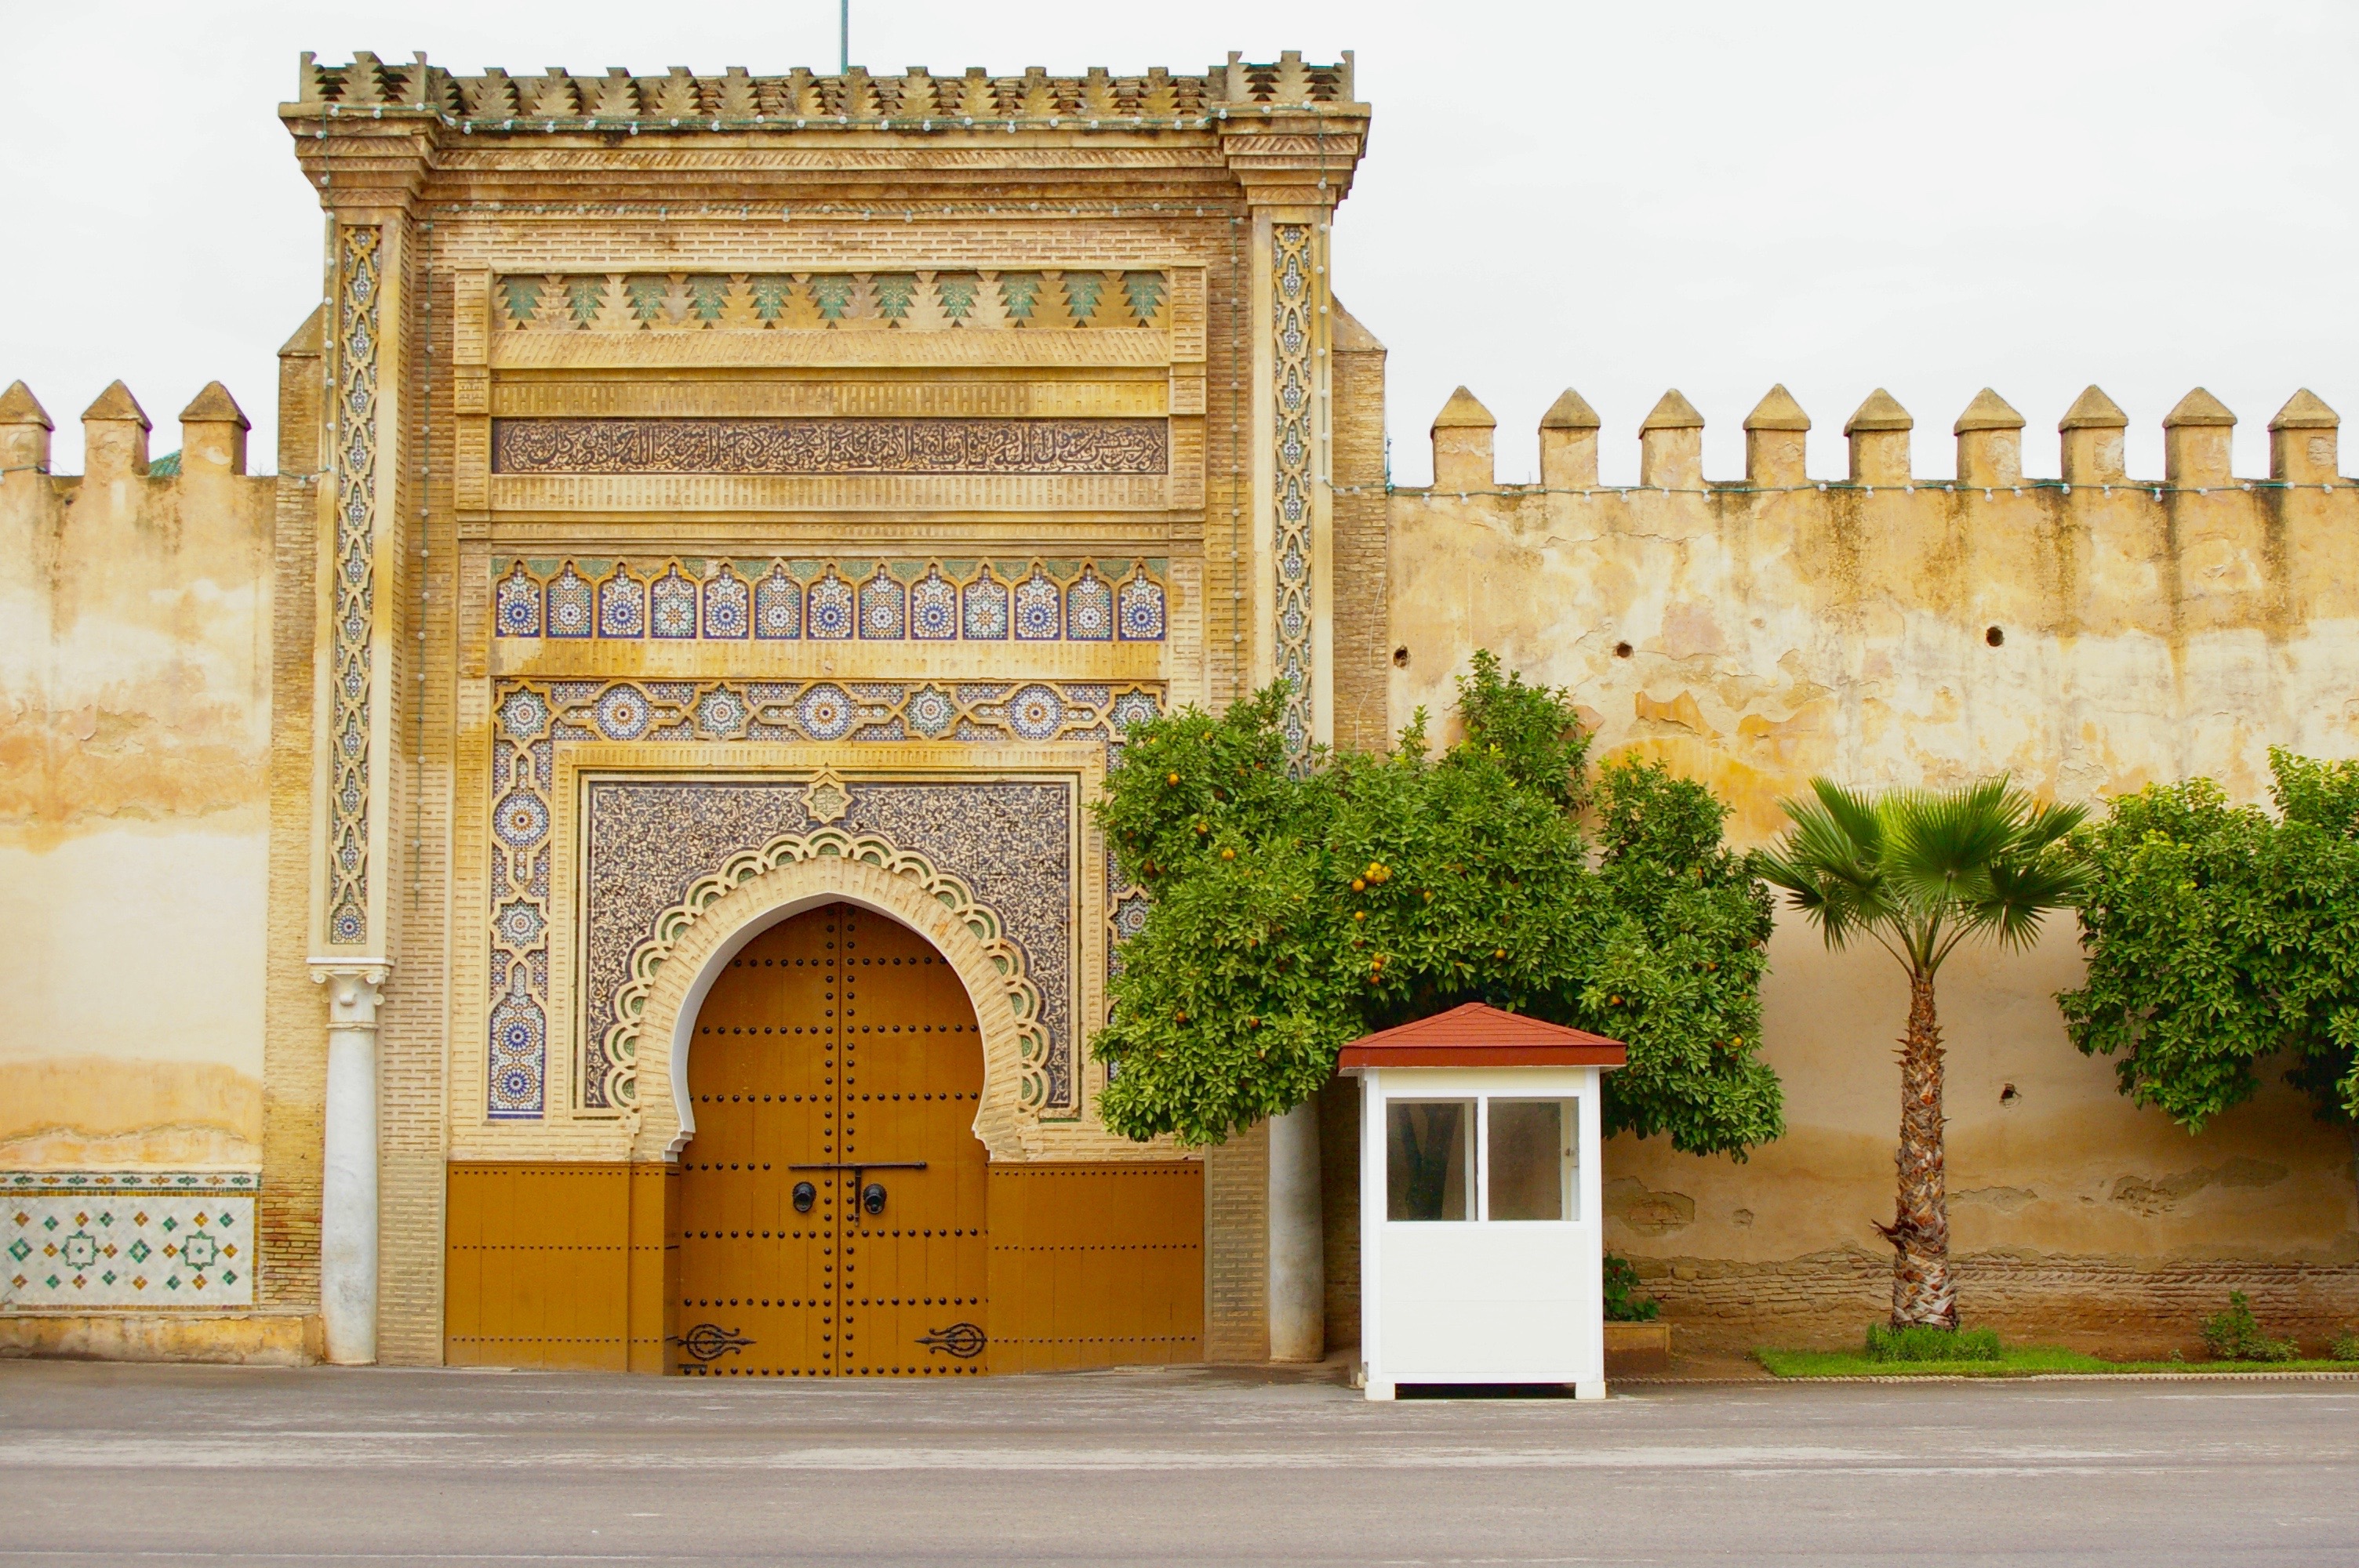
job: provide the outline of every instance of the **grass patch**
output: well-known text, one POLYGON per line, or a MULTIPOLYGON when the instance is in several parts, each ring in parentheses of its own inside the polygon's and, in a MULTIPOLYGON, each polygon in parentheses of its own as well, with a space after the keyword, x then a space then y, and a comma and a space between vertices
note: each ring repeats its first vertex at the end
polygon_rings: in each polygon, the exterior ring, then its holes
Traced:
POLYGON ((1995 1331, 1987 1327, 1947 1328, 1921 1324, 1897 1327, 1872 1323, 1865 1332, 1864 1355, 1869 1359, 1882 1363, 1997 1361, 2001 1357, 2001 1342, 1995 1331))
POLYGON ((1766 1369, 1781 1378, 1890 1376, 1946 1376, 1996 1377, 2039 1372, 2085 1372, 2114 1369, 2112 1365, 2082 1353, 2053 1346, 2017 1346, 1999 1349, 1994 1357, 1983 1359, 1903 1360, 1871 1357, 1861 1350, 1821 1352, 1759 1348, 1755 1357, 1766 1369))
POLYGON ((2359 1371, 2359 1367, 2348 1361, 2305 1359, 2261 1364, 2246 1361, 2112 1361, 2058 1346, 2026 1346, 2002 1348, 1995 1359, 1918 1361, 1872 1359, 1861 1351, 1816 1352, 1764 1347, 1755 1350, 1755 1357, 1770 1374, 1782 1379, 1893 1376, 2004 1378, 2045 1373, 2122 1373, 2223 1374, 2256 1372, 2359 1371))

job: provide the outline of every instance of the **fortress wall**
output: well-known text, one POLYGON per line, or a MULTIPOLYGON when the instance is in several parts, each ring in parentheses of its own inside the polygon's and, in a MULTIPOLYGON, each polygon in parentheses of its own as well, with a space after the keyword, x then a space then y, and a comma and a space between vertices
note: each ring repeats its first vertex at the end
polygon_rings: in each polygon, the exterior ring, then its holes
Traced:
MULTIPOLYGON (((2061 479, 2024 480, 2019 416, 1988 393, 1960 421, 1960 481, 1912 480, 1908 415, 1880 392, 1851 422, 1845 479, 1817 482, 1804 472, 1808 420, 1780 389, 1748 420, 1748 480, 1714 483, 1700 473, 1701 416, 1671 393, 1646 422, 1641 487, 1596 485, 1597 416, 1570 393, 1543 422, 1541 485, 1493 485, 1490 415, 1462 393, 1436 422, 1436 487, 1391 494, 1392 725, 1423 706, 1440 719, 1473 649, 1570 690, 1597 733, 1596 756, 1658 756, 1723 795, 1736 844, 1765 843, 1783 826, 1777 803, 1822 773, 1852 785, 1950 784, 2001 770, 2039 794, 2093 800, 2201 773, 2244 799, 2265 797, 2270 744, 2333 758, 2359 754, 2359 488, 2336 476, 2334 415, 2304 392, 2274 422, 2270 481, 2228 473, 2228 411, 2194 393, 2170 416, 2167 476, 2134 481, 2121 471, 2121 413, 2093 388, 2064 420, 2061 479)), ((1960 954, 1942 976, 1953 1228, 1966 1314, 2013 1331, 2122 1346, 2191 1343, 2193 1319, 2237 1287, 2313 1340, 2359 1316, 2359 1239, 2352 1141, 2278 1086, 2194 1137, 2116 1095, 2111 1065, 2075 1053, 2049 998, 2080 975, 2074 924, 2059 917, 2031 955, 1960 954)), ((1905 985, 1882 951, 1830 956, 1807 926, 1781 918, 1767 988, 1765 1052, 1786 1083, 1789 1134, 1741 1165, 1625 1138, 1608 1150, 1609 1245, 1639 1261, 1673 1317, 1727 1345, 1849 1341, 1888 1298, 1888 1251, 1869 1223, 1890 1216, 1905 985)))
POLYGON ((275 480, 245 474, 245 418, 217 383, 184 414, 179 453, 150 469, 147 418, 119 382, 85 414, 89 471, 78 478, 48 472, 49 419, 21 383, 0 400, 0 990, 10 1001, 0 1024, 0 1172, 256 1171, 261 1163, 263 955, 266 822, 264 768, 269 739, 268 551, 275 480))

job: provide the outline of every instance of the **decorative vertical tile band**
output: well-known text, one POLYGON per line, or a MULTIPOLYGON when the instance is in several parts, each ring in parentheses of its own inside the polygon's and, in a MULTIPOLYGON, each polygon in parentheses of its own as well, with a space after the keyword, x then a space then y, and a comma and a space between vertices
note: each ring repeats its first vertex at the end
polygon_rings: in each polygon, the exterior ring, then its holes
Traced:
POLYGON ((251 1173, 168 1173, 0 1172, 0 1311, 245 1307, 254 1300, 255 1174, 251 1173))
POLYGON ((341 233, 337 347, 333 622, 332 628, 329 832, 325 937, 332 946, 361 946, 367 942, 370 696, 373 631, 373 571, 380 283, 380 235, 373 226, 345 226, 341 233))
POLYGON ((1274 545, 1275 571, 1275 673, 1289 686, 1281 720, 1288 753, 1296 762, 1307 756, 1313 738, 1312 651, 1312 500, 1314 369, 1312 363, 1312 226, 1284 223, 1274 225, 1272 268, 1276 357, 1274 373, 1276 438, 1274 545))

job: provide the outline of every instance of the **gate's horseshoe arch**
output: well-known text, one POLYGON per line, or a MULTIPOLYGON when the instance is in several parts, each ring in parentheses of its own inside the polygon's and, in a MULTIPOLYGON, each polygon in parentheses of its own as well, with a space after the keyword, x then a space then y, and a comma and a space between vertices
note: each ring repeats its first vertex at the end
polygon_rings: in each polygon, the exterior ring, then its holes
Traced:
POLYGON ((783 838, 733 858, 660 916, 631 962, 631 978, 618 996, 618 1022, 610 1035, 620 1103, 636 1105, 640 1118, 633 1154, 640 1159, 673 1158, 695 1130, 687 1089, 688 1056, 699 1011, 715 979, 735 955, 768 927, 816 905, 840 901, 861 904, 910 926, 934 946, 959 977, 975 1011, 984 1054, 984 1087, 973 1130, 995 1161, 1024 1158, 1019 1121, 1047 1044, 1037 989, 1026 975, 1021 950, 1004 935, 996 913, 975 900, 962 881, 873 835, 856 837, 832 828, 783 838))

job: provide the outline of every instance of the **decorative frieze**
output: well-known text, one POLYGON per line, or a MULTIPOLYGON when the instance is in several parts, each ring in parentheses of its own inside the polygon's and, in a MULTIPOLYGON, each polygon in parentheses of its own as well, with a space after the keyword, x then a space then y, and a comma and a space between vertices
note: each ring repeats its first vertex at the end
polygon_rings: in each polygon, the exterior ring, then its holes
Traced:
POLYGON ((940 271, 919 269, 907 272, 737 274, 504 275, 495 285, 495 328, 502 331, 633 332, 673 330, 975 331, 1167 330, 1170 323, 1171 278, 1163 271, 1114 270, 940 271))
POLYGON ((502 639, 641 641, 1160 642, 1169 621, 1162 560, 946 560, 670 558, 638 562, 574 557, 495 561, 495 630, 502 639))
MULTIPOLYGON (((491 785, 490 939, 487 1115, 495 1119, 534 1119, 545 1115, 549 1004, 549 938, 559 750, 563 746, 597 741, 692 745, 913 742, 1020 745, 1089 741, 1116 751, 1126 730, 1161 712, 1160 686, 1038 681, 929 682, 718 680, 537 680, 502 682, 495 689, 491 785)), ((1043 986, 1046 1039, 1041 1104, 1060 1108, 1071 1104, 1071 998, 1067 960, 1030 952, 1027 964, 1043 986)), ((603 1047, 594 1033, 585 1043, 581 1099, 587 1109, 612 1109, 603 1047)), ((810 806, 807 778, 793 790, 799 823, 810 806)))
POLYGON ((0 1172, 0 1310, 49 1311, 247 1307, 254 1301, 255 1210, 260 1178, 254 1173, 0 1172))
POLYGON ((504 474, 950 475, 1163 474, 1169 469, 1168 424, 1157 419, 886 418, 502 418, 492 425, 492 472, 504 474))

